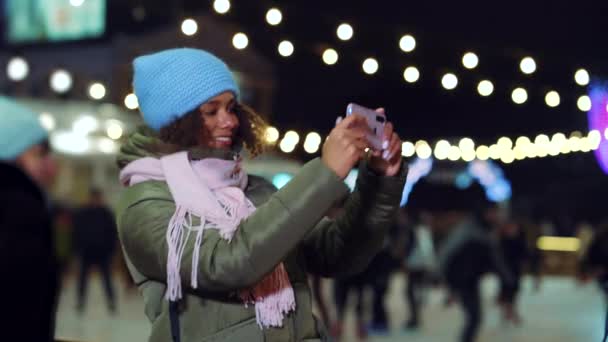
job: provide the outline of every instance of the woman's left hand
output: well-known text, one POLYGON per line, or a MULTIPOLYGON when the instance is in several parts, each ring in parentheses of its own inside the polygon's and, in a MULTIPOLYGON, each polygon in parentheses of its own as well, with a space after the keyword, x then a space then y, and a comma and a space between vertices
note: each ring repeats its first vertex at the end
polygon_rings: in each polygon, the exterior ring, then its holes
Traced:
MULTIPOLYGON (((370 156, 369 161, 369 166, 373 171, 382 176, 394 176, 398 174, 401 168, 402 160, 402 142, 400 138, 394 131, 392 123, 388 122, 385 126, 383 143, 386 148, 382 151, 373 151, 370 156)), ((375 110, 378 112, 384 113, 383 107, 375 110)))

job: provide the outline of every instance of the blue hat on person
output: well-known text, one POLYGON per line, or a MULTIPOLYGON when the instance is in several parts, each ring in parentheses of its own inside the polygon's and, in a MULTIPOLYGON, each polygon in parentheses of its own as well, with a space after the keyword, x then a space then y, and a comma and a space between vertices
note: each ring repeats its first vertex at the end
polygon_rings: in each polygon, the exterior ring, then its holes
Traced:
POLYGON ((238 87, 229 68, 222 60, 210 53, 203 50, 190 48, 176 48, 138 57, 133 62, 134 73, 133 80, 133 85, 144 120, 146 124, 157 131, 223 92, 230 91, 237 97, 239 92, 238 87))
POLYGON ((48 134, 41 124, 36 113, 29 109, 4 96, 0 96, 0 160, 5 161, 13 161, 31 147, 48 139, 48 134))

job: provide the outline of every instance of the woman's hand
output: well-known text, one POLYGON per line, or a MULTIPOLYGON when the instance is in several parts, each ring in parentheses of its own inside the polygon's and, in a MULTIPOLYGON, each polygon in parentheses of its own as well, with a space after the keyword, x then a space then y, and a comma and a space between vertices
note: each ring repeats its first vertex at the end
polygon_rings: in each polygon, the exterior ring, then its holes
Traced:
MULTIPOLYGON (((398 174, 400 170, 402 162, 402 142, 399 136, 394 131, 392 123, 388 122, 385 126, 383 144, 384 151, 372 151, 369 161, 369 166, 373 171, 382 176, 394 176, 398 174)), ((384 113, 384 108, 380 108, 375 111, 384 113)))
POLYGON ((367 123, 365 118, 359 115, 354 114, 347 117, 339 122, 330 133, 323 146, 322 151, 322 161, 343 180, 365 154, 365 150, 370 146, 367 137, 368 132, 362 127, 367 127, 367 123))

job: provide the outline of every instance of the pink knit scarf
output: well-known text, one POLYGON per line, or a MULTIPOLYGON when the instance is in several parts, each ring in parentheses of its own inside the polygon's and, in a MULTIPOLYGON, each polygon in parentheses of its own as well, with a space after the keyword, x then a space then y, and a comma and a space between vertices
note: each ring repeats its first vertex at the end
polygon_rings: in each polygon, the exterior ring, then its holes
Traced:
MULTIPOLYGON (((167 284, 166 299, 172 301, 182 299, 182 285, 180 277, 180 270, 184 248, 192 232, 196 233, 192 262, 191 287, 197 289, 199 252, 203 239, 203 232, 207 229, 217 229, 222 238, 230 241, 238 228, 240 222, 255 211, 255 207, 242 191, 247 187, 248 176, 241 168, 239 160, 226 160, 210 158, 194 161, 189 160, 187 152, 180 152, 157 159, 149 157, 136 160, 128 164, 120 173, 120 180, 126 187, 149 180, 165 181, 168 185, 176 205, 176 209, 168 225, 166 239, 168 247, 167 270, 167 284), (193 226, 193 217, 200 217, 200 225, 193 226)), ((286 314, 295 309, 295 296, 284 265, 280 263, 253 288, 240 291, 240 296, 246 305, 251 304, 255 305, 257 323, 261 328, 280 327, 286 314)))

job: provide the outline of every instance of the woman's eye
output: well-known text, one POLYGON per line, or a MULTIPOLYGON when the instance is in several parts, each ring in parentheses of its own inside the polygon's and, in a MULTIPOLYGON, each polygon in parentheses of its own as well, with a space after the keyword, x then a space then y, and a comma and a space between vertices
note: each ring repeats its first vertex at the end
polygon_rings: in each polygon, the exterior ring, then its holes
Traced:
POLYGON ((215 116, 217 114, 217 110, 212 110, 214 111, 208 111, 203 113, 204 115, 209 116, 215 116))

